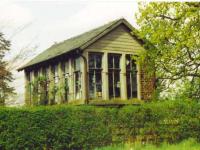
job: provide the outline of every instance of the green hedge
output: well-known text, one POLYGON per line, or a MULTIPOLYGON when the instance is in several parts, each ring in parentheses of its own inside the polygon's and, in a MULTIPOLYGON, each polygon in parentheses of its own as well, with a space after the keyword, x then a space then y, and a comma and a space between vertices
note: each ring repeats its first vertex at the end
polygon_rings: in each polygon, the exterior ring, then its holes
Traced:
POLYGON ((103 108, 92 106, 51 106, 27 108, 0 108, 0 149, 61 149, 59 150, 68 149, 76 150, 83 149, 91 149, 95 147, 100 147, 115 143, 121 143, 129 141, 140 140, 155 142, 169 141, 170 142, 178 142, 184 139, 190 138, 194 138, 200 141, 200 105, 189 101, 179 101, 181 100, 173 102, 161 102, 145 104, 138 106, 127 106, 120 108, 109 108, 107 107, 103 108))

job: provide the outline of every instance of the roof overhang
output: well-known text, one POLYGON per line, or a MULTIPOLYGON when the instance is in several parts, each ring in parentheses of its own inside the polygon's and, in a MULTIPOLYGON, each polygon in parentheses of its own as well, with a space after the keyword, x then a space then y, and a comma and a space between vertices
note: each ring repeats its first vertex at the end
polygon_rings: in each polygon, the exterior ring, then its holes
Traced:
MULTIPOLYGON (((56 56, 49 59, 44 60, 40 62, 32 64, 33 65, 29 65, 27 64, 17 69, 17 71, 21 71, 27 68, 30 68, 36 65, 38 65, 42 63, 47 62, 51 60, 61 56, 64 55, 68 54, 68 55, 72 54, 76 54, 76 50, 83 50, 95 42, 102 37, 107 34, 120 25, 123 24, 131 31, 129 32, 136 31, 136 29, 127 21, 123 18, 121 19, 120 19, 110 26, 104 30, 87 41, 83 43, 78 47, 74 49, 72 49, 65 53, 58 55, 56 55, 56 56)), ((145 43, 144 42, 143 40, 139 39, 137 35, 133 34, 130 34, 141 44, 145 43)))

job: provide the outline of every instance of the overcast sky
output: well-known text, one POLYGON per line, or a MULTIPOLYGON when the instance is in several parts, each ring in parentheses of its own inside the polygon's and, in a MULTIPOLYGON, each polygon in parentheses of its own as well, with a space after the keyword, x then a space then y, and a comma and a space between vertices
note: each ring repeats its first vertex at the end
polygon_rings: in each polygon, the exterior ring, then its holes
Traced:
MULTIPOLYGON (((115 19, 123 17, 127 19, 131 24, 135 26, 134 14, 137 10, 137 2, 132 0, 67 0, 58 1, 54 0, 49 1, 45 0, 34 0, 6 1, 1 0, 0 5, 0 30, 4 33, 6 38, 10 40, 12 45, 11 47, 11 51, 6 58, 9 59, 13 57, 19 50, 27 46, 31 49, 33 47, 37 46, 37 48, 33 53, 37 54, 41 52, 49 47, 55 42, 63 41, 72 36, 79 34, 96 27, 104 24, 115 19)), ((24 91, 23 72, 18 73, 14 71, 15 82, 12 83, 16 88, 17 93, 22 94, 24 91)), ((32 59, 35 55, 31 54, 27 60, 32 59)), ((23 64, 25 62, 21 62, 19 66, 23 64)))

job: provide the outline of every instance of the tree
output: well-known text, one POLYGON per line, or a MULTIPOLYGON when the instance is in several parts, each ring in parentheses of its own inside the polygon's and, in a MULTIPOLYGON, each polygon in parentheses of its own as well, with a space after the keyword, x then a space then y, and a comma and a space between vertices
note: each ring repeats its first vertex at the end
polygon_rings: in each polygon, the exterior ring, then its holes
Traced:
POLYGON ((13 88, 9 86, 9 82, 11 82, 13 80, 11 72, 7 70, 7 62, 2 59, 4 58, 6 51, 7 53, 10 49, 10 42, 8 41, 4 38, 2 33, 0 33, 0 105, 4 105, 5 103, 5 99, 7 99, 9 95, 14 94, 14 88, 13 88))
POLYGON ((153 60, 153 64, 155 68, 157 80, 160 86, 165 88, 173 84, 178 80, 181 80, 183 84, 187 84, 187 89, 193 91, 189 96, 191 97, 195 95, 200 98, 200 33, 200 2, 181 2, 153 2, 149 3, 139 3, 139 12, 137 15, 137 22, 139 26, 139 31, 138 33, 141 38, 145 40, 145 45, 149 51, 145 54, 149 59, 153 60))

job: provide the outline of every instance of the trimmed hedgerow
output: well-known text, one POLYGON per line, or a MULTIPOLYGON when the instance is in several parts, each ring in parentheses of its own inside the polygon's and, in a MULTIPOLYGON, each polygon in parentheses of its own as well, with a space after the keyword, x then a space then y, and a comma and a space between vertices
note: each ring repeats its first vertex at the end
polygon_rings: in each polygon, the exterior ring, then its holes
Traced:
POLYGON ((127 106, 120 108, 109 108, 107 107, 103 108, 92 106, 50 106, 23 108, 0 108, 0 149, 62 149, 60 150, 67 149, 77 150, 86 149, 91 149, 112 144, 138 140, 158 143, 163 141, 174 142, 178 142, 184 139, 193 138, 200 140, 200 107, 198 103, 187 101, 177 101, 173 102, 161 102, 145 104, 138 106, 127 106))

